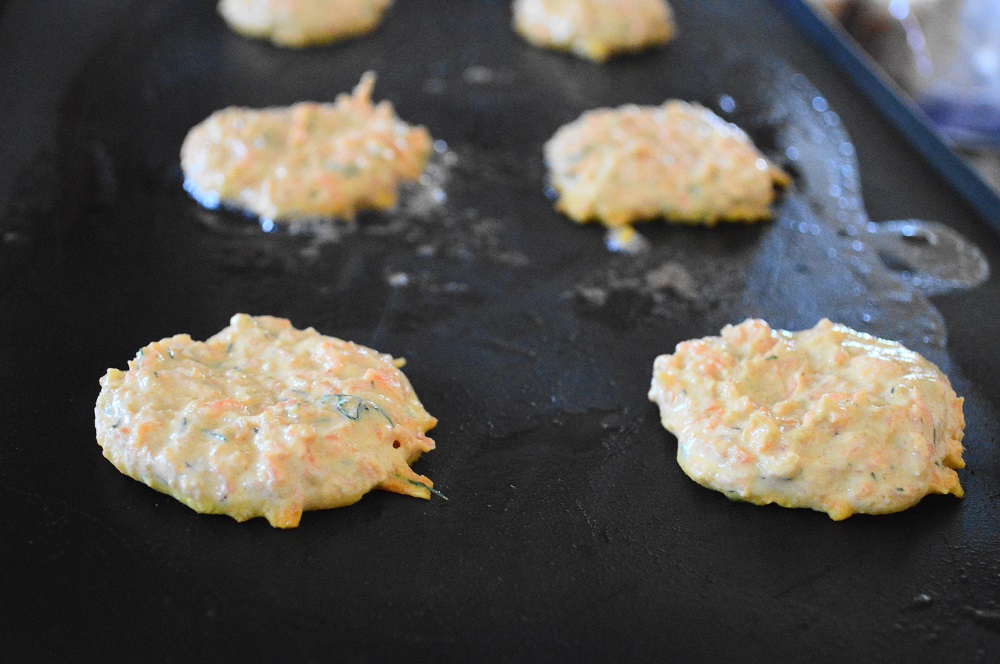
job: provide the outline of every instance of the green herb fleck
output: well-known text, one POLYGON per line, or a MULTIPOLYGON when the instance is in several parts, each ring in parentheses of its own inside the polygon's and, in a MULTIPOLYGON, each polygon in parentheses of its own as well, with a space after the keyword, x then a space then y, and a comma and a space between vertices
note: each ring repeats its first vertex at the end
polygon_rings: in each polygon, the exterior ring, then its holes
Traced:
POLYGON ((117 429, 121 423, 122 422, 122 418, 120 418, 110 427, 113 429, 117 429))
POLYGON ((227 354, 231 354, 232 351, 234 346, 234 343, 229 343, 226 349, 227 354))
POLYGON ((357 177, 361 172, 360 167, 355 164, 351 163, 350 164, 340 165, 335 165, 331 166, 331 170, 349 178, 357 177))
POLYGON ((767 360, 776 360, 778 356, 776 355, 771 355, 764 358, 767 360))
POLYGON ((876 474, 873 472, 870 473, 870 474, 873 480, 877 480, 876 474))
POLYGON ((206 429, 201 429, 202 433, 220 440, 223 441, 229 440, 222 434, 206 429))
POLYGON ((406 481, 413 485, 421 487, 427 490, 442 499, 447 501, 448 499, 444 494, 437 490, 421 482, 406 478, 406 481))
POLYGON ((154 377, 158 378, 158 374, 155 370, 153 373, 154 377))
POLYGON ((902 492, 905 490, 901 487, 896 487, 896 491, 898 492, 902 492))
POLYGON ((172 349, 168 348, 168 353, 171 359, 175 359, 175 357, 174 353, 172 349))
POLYGON ((325 395, 322 399, 324 402, 331 397, 336 399, 336 408, 344 416, 353 421, 358 421, 363 413, 367 410, 374 410, 383 416, 387 421, 391 427, 395 427, 392 419, 376 404, 370 400, 352 395, 342 394, 335 394, 331 395, 325 395))
POLYGON ((187 419, 186 417, 182 417, 182 427, 186 427, 187 425, 187 419))

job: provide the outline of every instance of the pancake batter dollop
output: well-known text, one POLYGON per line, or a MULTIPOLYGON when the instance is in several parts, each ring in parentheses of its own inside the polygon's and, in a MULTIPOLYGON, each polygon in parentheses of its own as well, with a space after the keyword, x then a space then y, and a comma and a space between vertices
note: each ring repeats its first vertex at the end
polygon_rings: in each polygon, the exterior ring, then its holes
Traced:
POLYGON ((513 7, 513 22, 516 31, 529 42, 541 47, 567 51, 596 62, 604 62, 616 54, 637 52, 669 41, 676 33, 671 7, 666 0, 515 0, 513 7))
POLYGON ((765 321, 750 319, 738 325, 725 327, 720 336, 682 342, 673 354, 657 357, 649 397, 659 405, 662 424, 678 437, 678 463, 686 474, 701 485, 722 492, 733 500, 815 509, 839 521, 855 513, 882 514, 908 509, 929 493, 964 495, 956 469, 964 468, 962 440, 964 430, 963 399, 956 396, 948 379, 934 364, 898 343, 870 336, 823 319, 814 328, 795 333, 771 328, 765 321))
POLYGON ((425 434, 437 421, 427 413, 400 369, 404 362, 355 343, 321 335, 313 329, 297 330, 286 319, 236 314, 228 327, 202 343, 182 334, 143 347, 125 371, 110 368, 103 378, 95 410, 97 439, 106 457, 123 473, 176 498, 198 512, 227 514, 240 521, 263 515, 275 528, 297 527, 303 511, 351 505, 374 488, 428 499, 434 483, 409 468, 418 457, 436 446, 425 434))
POLYGON ((218 5, 218 11, 234 31, 249 37, 268 39, 276 45, 288 47, 303 47, 336 41, 366 34, 374 30, 391 4, 391 0, 221 0, 218 5))
POLYGON ((614 109, 605 108, 588 111, 576 120, 560 128, 543 148, 551 183, 558 194, 557 209, 579 223, 598 221, 611 228, 659 218, 681 223, 713 225, 721 221, 751 222, 771 218, 769 207, 776 197, 775 188, 787 185, 789 176, 773 165, 758 151, 744 131, 697 104, 672 99, 660 106, 627 105, 614 109))
POLYGON ((432 151, 432 141, 427 129, 400 121, 388 100, 374 105, 370 99, 376 76, 368 71, 350 95, 341 93, 333 104, 305 102, 291 106, 258 110, 233 107, 216 112, 189 131, 181 150, 181 163, 185 177, 185 188, 206 207, 216 207, 221 203, 251 212, 266 220, 291 222, 322 218, 352 219, 359 209, 388 209, 396 204, 399 184, 420 179, 432 151))

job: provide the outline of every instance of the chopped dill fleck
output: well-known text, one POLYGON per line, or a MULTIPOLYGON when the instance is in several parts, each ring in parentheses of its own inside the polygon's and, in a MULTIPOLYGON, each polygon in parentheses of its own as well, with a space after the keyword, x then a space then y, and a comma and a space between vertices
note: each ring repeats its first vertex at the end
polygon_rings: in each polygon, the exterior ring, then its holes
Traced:
POLYGON ((873 480, 877 480, 876 474, 872 471, 870 474, 873 480))
POLYGON ((186 427, 187 425, 187 419, 188 418, 184 417, 182 419, 182 427, 186 427))
POLYGON ((229 343, 226 350, 227 354, 231 354, 232 350, 234 346, 234 343, 229 343))
POLYGON ((158 374, 155 370, 153 373, 154 377, 157 377, 158 379, 158 374))
POLYGON ((260 433, 259 432, 259 428, 255 427, 253 429, 254 434, 260 433))
POLYGON ((905 490, 901 487, 896 487, 896 491, 898 492, 902 492, 905 490))
POLYGON ((764 358, 767 360, 773 360, 777 359, 777 355, 771 355, 764 358))
POLYGON ((384 412, 380 406, 370 400, 352 395, 342 394, 323 395, 321 401, 325 402, 329 397, 336 397, 336 408, 344 416, 353 421, 358 421, 363 413, 367 410, 374 410, 383 416, 387 421, 391 427, 395 427, 392 419, 384 412))
POLYGON ((175 359, 175 357, 174 353, 172 349, 168 348, 168 353, 171 358, 171 359, 175 359))
POLYGON ((357 421, 360 417, 365 400, 349 395, 336 394, 338 395, 331 395, 337 397, 336 406, 338 411, 350 420, 357 421), (345 406, 349 408, 351 404, 355 404, 355 409, 353 414, 346 409, 345 406))
POLYGON ((121 424, 122 420, 122 418, 120 418, 110 427, 113 429, 117 429, 120 424, 121 424))
POLYGON ((421 482, 409 479, 406 479, 406 481, 413 485, 421 487, 427 490, 442 499, 446 501, 449 499, 445 495, 436 489, 425 484, 421 482))
POLYGON ((362 172, 359 166, 353 163, 348 164, 342 165, 337 164, 330 166, 331 170, 339 173, 345 177, 350 178, 357 177, 362 172))
POLYGON ((220 440, 223 441, 229 440, 222 434, 206 429, 201 429, 202 433, 220 440))

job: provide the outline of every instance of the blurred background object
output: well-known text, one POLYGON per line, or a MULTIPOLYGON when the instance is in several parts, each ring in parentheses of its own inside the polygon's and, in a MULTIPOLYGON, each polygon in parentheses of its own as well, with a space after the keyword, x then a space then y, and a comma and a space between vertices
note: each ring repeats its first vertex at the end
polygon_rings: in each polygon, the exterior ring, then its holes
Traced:
POLYGON ((1000 0, 809 0, 813 4, 836 19, 872 58, 927 115, 946 140, 996 189, 1000 192, 1000 0))

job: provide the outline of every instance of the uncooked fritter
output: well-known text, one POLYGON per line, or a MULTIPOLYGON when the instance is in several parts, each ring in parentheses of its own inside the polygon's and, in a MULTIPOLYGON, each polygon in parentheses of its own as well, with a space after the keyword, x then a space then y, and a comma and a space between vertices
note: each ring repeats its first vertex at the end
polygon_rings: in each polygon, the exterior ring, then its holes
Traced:
POLYGON ((234 31, 250 37, 267 39, 275 44, 288 47, 305 47, 349 38, 369 33, 379 24, 385 12, 391 4, 391 0, 219 0, 218 11, 234 31))
POLYGON ((766 322, 752 319, 723 329, 721 335, 679 343, 674 354, 657 357, 649 397, 659 405, 662 424, 678 438, 677 462, 690 478, 735 500, 825 511, 836 521, 856 513, 881 514, 906 510, 930 493, 964 495, 956 469, 964 468, 962 440, 964 430, 963 399, 956 396, 947 377, 927 359, 897 343, 870 336, 824 319, 811 329, 795 333, 772 329, 766 322))
POLYGON ((422 453, 434 449, 434 441, 424 434, 437 422, 423 407, 400 368, 404 362, 355 343, 321 335, 311 328, 298 331, 285 319, 236 314, 227 328, 202 343, 186 335, 179 335, 146 345, 124 371, 110 368, 102 380, 95 411, 97 439, 108 459, 123 473, 177 499, 199 512, 228 514, 240 522, 261 515, 277 528, 297 527, 303 511, 350 505, 374 488, 428 499, 434 483, 409 468, 422 453))
POLYGON ((516 31, 529 42, 541 47, 567 51, 595 62, 604 62, 614 55, 641 51, 668 42, 676 33, 672 10, 666 0, 515 0, 513 7, 513 22, 516 31))
POLYGON ((551 183, 558 194, 557 209, 578 222, 598 221, 611 228, 658 218, 680 223, 713 225, 721 221, 751 222, 771 218, 770 206, 776 197, 775 188, 787 185, 789 176, 765 159, 742 130, 699 105, 673 99, 658 107, 629 105, 613 109, 603 108, 585 112, 580 118, 560 128, 544 147, 551 183))
POLYGON ((388 100, 374 105, 370 99, 376 76, 368 71, 350 95, 341 93, 333 104, 305 102, 290 106, 259 110, 233 107, 216 112, 189 132, 180 151, 186 189, 207 208, 224 204, 251 212, 266 220, 294 223, 323 218, 353 219, 358 209, 390 209, 397 201, 399 184, 420 179, 430 156, 433 141, 425 128, 410 126, 398 118, 388 100))

